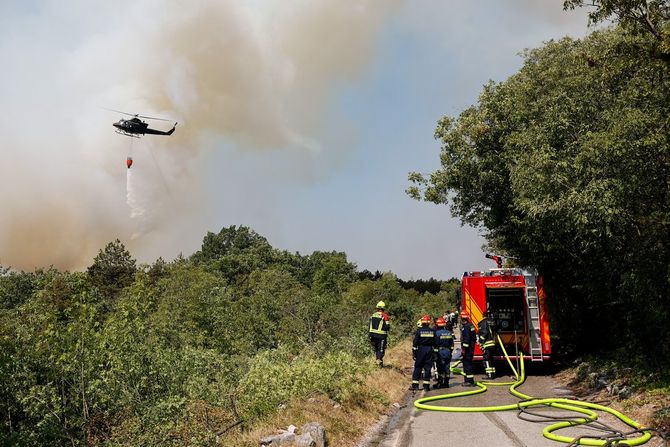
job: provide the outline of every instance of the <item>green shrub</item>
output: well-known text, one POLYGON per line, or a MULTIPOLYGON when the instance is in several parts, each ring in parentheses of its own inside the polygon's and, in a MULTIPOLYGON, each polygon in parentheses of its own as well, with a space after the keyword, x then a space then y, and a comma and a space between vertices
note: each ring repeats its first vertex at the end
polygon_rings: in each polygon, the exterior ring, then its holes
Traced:
POLYGON ((358 386, 362 384, 363 374, 370 371, 370 364, 359 360, 347 352, 329 352, 322 356, 316 356, 306 351, 304 355, 292 356, 285 348, 258 353, 252 361, 247 374, 241 380, 236 391, 240 411, 247 421, 268 415, 276 411, 281 404, 285 404, 294 398, 301 398, 316 393, 322 393, 337 401, 344 399, 358 386))

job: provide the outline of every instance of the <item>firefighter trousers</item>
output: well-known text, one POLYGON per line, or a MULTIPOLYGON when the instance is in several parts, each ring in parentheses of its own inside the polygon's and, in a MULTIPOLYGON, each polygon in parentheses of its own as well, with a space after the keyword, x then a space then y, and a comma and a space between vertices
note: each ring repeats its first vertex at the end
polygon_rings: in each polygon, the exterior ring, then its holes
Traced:
POLYGON ((419 388, 419 381, 421 377, 421 373, 423 372, 423 382, 424 388, 429 387, 431 378, 431 371, 433 360, 433 355, 432 346, 419 346, 415 353, 415 357, 414 368, 412 378, 412 388, 419 388))
POLYGON ((483 361, 485 369, 485 373, 489 379, 495 378, 496 372, 494 364, 493 348, 485 348, 482 353, 483 357, 483 361))
POLYGON ((452 356, 451 350, 447 348, 440 348, 437 353, 436 360, 436 365, 438 380, 438 384, 447 384, 450 374, 450 364, 452 356))
POLYGON ((462 352, 462 359, 463 371, 465 375, 464 382, 474 384, 474 368, 473 364, 474 348, 469 348, 462 352))
POLYGON ((371 337, 370 342, 375 352, 377 362, 378 361, 382 361, 385 353, 386 343, 386 337, 381 337, 377 338, 375 337, 371 337))

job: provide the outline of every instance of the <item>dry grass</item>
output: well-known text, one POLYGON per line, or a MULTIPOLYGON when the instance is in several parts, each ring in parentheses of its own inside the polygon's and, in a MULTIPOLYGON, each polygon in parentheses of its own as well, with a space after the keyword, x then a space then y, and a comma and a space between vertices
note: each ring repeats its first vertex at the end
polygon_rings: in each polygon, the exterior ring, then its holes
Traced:
MULTIPOLYGON (((595 389, 588 384, 586 380, 580 379, 577 366, 562 371, 554 377, 574 391, 577 397, 596 402, 605 402, 607 406, 617 410, 646 427, 652 427, 670 434, 670 389, 664 388, 636 391, 629 397, 625 399, 615 396, 610 396, 605 389, 595 389)), ((624 378, 619 377, 612 382, 619 385, 628 381, 624 378)))
POLYGON ((635 420, 641 422, 644 426, 653 427, 670 435, 670 393, 666 390, 653 390, 634 394, 628 399, 622 400, 616 408, 631 416, 635 420))
POLYGON ((359 393, 350 396, 339 404, 323 395, 316 395, 304 400, 293 401, 285 408, 280 410, 272 416, 242 433, 238 432, 220 440, 220 445, 246 447, 257 446, 260 438, 277 433, 292 424, 299 428, 306 422, 318 422, 325 427, 329 445, 340 447, 353 447, 369 428, 377 422, 382 415, 390 413, 393 408, 392 404, 402 400, 411 381, 411 344, 409 339, 388 350, 385 357, 385 368, 375 369, 365 380, 364 385, 359 393))

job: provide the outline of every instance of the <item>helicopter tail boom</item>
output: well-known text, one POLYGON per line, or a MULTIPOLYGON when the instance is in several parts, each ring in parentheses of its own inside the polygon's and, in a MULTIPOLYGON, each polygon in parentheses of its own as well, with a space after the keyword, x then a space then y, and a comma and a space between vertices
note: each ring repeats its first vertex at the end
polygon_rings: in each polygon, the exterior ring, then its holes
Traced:
POLYGON ((162 131, 149 128, 145 129, 144 129, 143 133, 145 134, 162 135, 168 135, 166 136, 172 135, 172 134, 175 130, 177 123, 175 123, 173 127, 173 128, 168 131, 162 131))

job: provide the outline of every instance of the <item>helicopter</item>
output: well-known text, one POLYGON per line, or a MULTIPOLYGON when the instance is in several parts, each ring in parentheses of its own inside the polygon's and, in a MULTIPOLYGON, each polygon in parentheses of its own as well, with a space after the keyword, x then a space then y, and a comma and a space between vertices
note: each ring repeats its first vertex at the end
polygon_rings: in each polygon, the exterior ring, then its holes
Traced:
POLYGON ((132 116, 132 118, 128 119, 123 118, 113 124, 117 133, 132 137, 139 138, 143 135, 149 134, 156 135, 171 135, 175 130, 177 123, 175 120, 173 127, 167 131, 163 131, 150 128, 148 123, 147 123, 140 118, 161 121, 172 121, 165 119, 146 116, 109 109, 108 110, 124 114, 125 115, 132 116))

